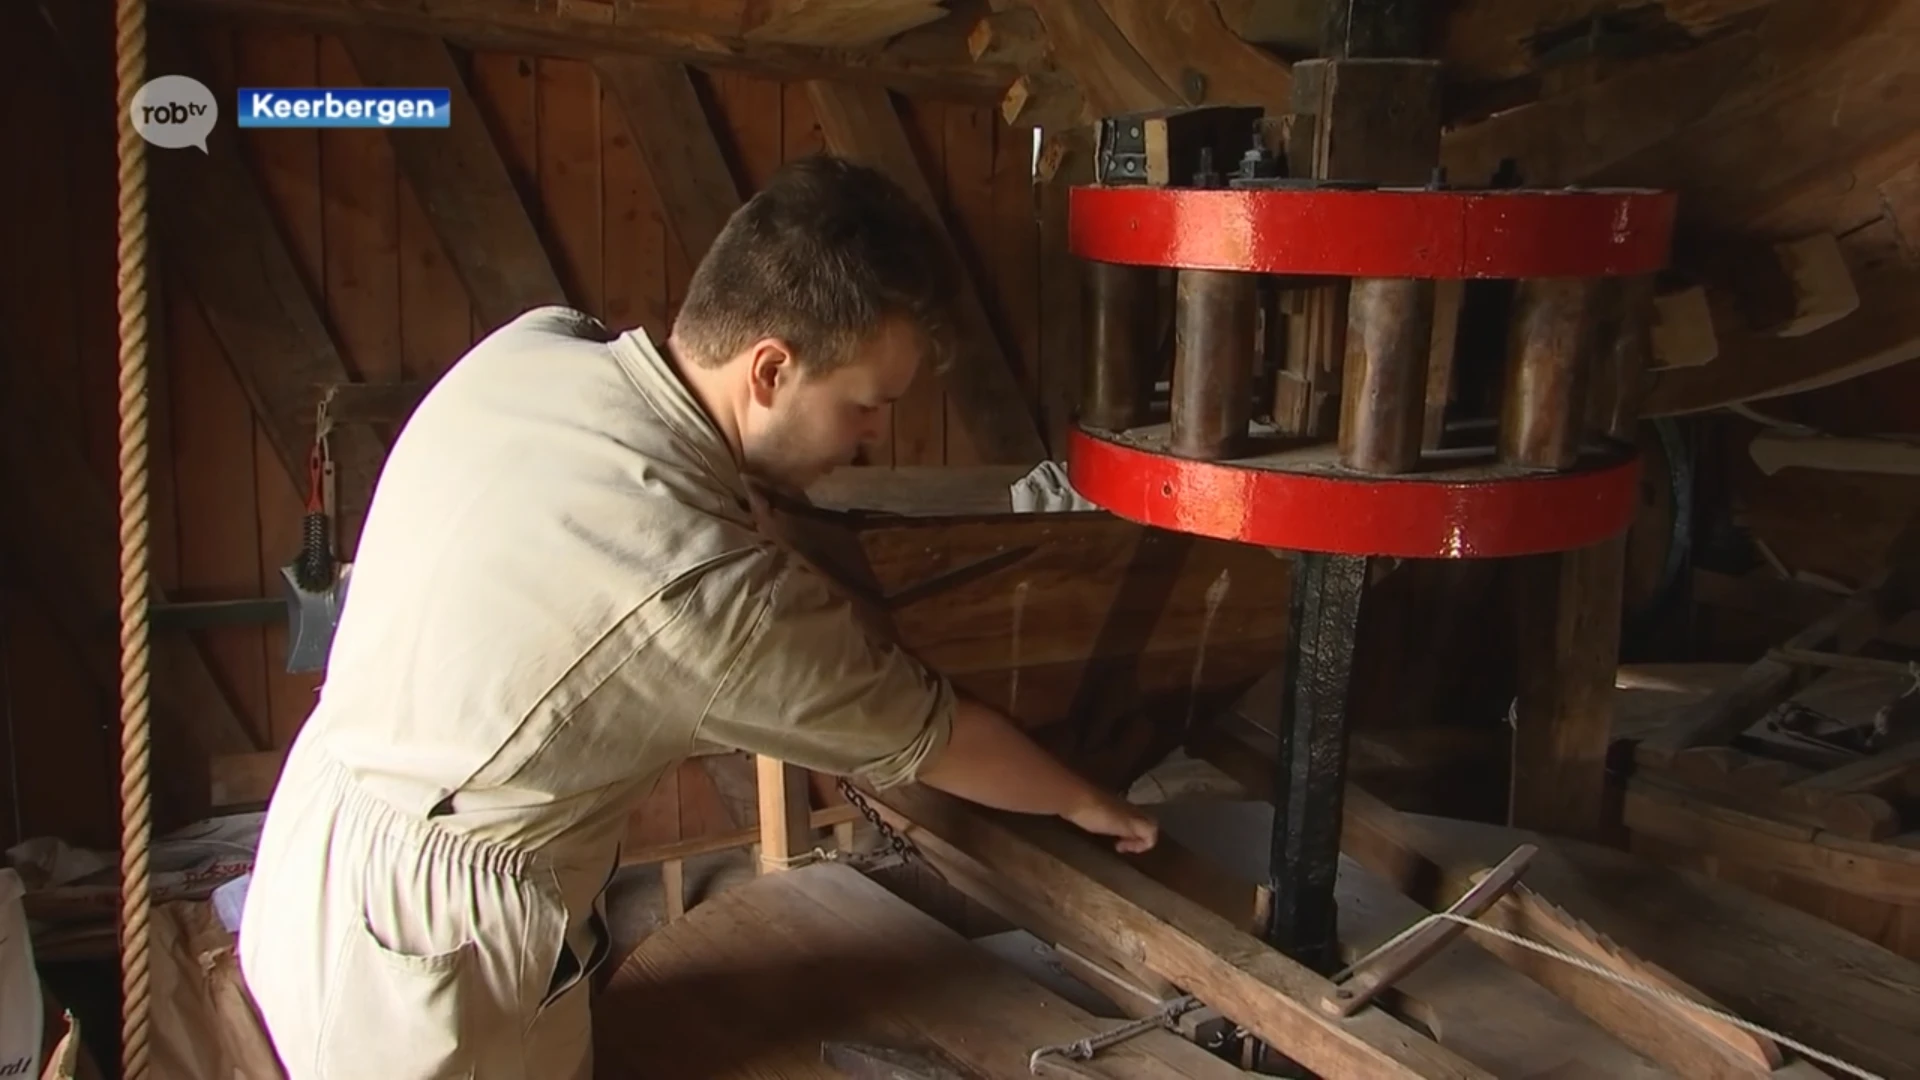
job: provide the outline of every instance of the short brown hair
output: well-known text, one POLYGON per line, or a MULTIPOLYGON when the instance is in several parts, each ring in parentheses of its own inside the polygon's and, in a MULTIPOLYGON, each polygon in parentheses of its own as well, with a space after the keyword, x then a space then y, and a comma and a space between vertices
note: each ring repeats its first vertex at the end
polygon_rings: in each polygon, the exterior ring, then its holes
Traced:
POLYGON ((940 363, 950 337, 954 271, 937 227, 900 186, 874 168, 826 154, 817 154, 785 164, 760 191, 734 213, 692 275, 673 330, 677 342, 702 366, 718 366, 766 336, 786 341, 805 370, 820 372, 848 362, 857 347, 890 318, 905 318, 921 331, 933 362, 940 363))

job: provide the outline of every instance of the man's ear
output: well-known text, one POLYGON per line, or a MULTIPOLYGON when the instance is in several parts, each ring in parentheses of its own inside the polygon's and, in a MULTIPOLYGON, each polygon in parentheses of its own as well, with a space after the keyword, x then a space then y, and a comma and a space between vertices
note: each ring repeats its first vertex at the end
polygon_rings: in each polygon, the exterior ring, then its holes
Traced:
POLYGON ((795 359, 785 342, 775 338, 767 338, 755 343, 749 352, 748 365, 749 382, 755 402, 764 407, 769 405, 776 389, 797 379, 799 373, 795 359))

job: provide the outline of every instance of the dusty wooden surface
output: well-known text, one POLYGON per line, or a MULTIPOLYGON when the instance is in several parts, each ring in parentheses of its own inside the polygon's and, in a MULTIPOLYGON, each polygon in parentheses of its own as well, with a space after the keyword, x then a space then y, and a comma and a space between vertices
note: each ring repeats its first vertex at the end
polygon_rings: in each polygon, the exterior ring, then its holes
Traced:
MULTIPOLYGON (((596 1071, 599 1075, 672 1077, 676 1080, 836 1080, 841 1074, 819 1062, 822 1040, 852 1040, 905 1048, 933 1048, 988 1077, 1027 1076, 1027 1057, 1035 1047, 1083 1038, 1113 1026, 1060 999, 847 866, 821 865, 764 877, 727 892, 654 933, 627 959, 595 1006, 596 1071)), ((1149 1032, 1079 1064, 1090 1076, 1146 1079, 1170 1076, 1225 1079, 1241 1073, 1170 1032, 1149 1032)))

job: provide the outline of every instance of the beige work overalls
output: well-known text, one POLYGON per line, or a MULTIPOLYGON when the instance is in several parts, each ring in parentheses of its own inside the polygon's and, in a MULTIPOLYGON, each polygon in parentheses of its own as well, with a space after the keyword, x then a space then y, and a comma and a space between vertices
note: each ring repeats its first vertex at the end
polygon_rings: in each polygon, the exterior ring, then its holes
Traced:
POLYGON ((668 362, 640 331, 615 336, 576 311, 545 307, 503 326, 454 366, 410 418, 386 464, 357 550, 352 583, 319 703, 290 753, 270 808, 247 900, 239 951, 247 982, 291 1080, 571 1079, 591 1072, 586 980, 607 947, 594 912, 634 804, 699 744, 720 744, 887 786, 911 780, 949 736, 952 688, 896 648, 863 635, 848 604, 806 565, 757 532, 736 460, 668 362))

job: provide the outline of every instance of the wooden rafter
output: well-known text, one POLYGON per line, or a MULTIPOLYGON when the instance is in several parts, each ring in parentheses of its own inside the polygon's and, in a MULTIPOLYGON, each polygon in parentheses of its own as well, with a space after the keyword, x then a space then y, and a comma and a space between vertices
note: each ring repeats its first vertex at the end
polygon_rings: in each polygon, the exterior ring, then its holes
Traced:
POLYGON ((612 55, 648 56, 707 67, 743 70, 781 78, 837 77, 934 97, 979 101, 996 99, 1018 73, 1006 66, 973 63, 965 50, 966 25, 950 19, 909 31, 876 49, 832 49, 747 41, 746 5, 676 2, 616 4, 594 0, 538 5, 520 0, 161 0, 165 7, 337 31, 350 28, 383 28, 435 35, 469 48, 592 59, 612 55))
MULTIPOLYGON (((963 348, 945 374, 945 383, 984 463, 1029 463, 1043 459, 1046 450, 1031 412, 1023 406, 1025 395, 1011 361, 1000 344, 973 282, 963 273, 956 302, 963 348)), ((836 153, 872 164, 897 181, 938 226, 944 220, 906 135, 898 114, 885 89, 815 80, 806 85, 828 147, 836 153)), ((955 267, 965 266, 944 227, 937 230, 955 267)))
POLYGON ((697 265, 743 199, 687 67, 675 62, 636 57, 608 57, 594 63, 600 78, 619 102, 629 130, 658 192, 665 222, 679 244, 688 266, 697 265))
POLYGON ((447 87, 451 95, 451 126, 444 130, 390 130, 386 133, 398 164, 468 294, 483 329, 491 329, 534 307, 568 302, 560 278, 447 45, 437 37, 388 31, 355 31, 342 36, 359 76, 371 87, 447 87))

